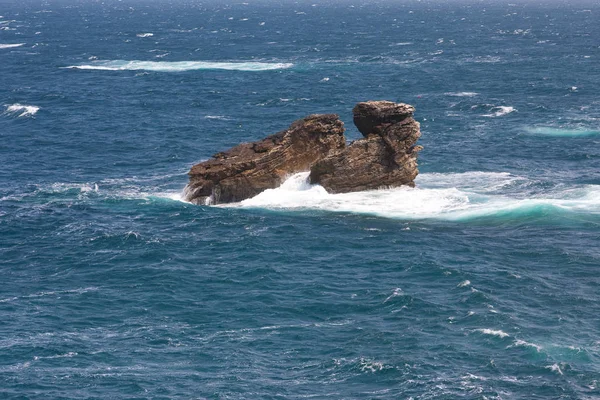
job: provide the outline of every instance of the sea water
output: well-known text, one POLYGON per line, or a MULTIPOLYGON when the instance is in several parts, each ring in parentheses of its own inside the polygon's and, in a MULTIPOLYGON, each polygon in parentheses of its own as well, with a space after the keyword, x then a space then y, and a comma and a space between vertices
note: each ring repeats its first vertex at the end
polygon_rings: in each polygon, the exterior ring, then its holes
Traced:
POLYGON ((600 8, 596 2, 386 1, 89 1, 1 2, 0 8, 0 398, 60 399, 107 398, 294 399, 298 398, 441 399, 596 399, 600 397, 600 98, 600 8), (307 182, 307 172, 289 176, 282 185, 237 204, 197 206, 180 201, 190 167, 217 152, 285 129, 292 121, 313 113, 338 113, 346 125, 348 140, 361 137, 351 121, 355 102, 381 99, 413 104, 422 129, 417 186, 336 195, 307 182))

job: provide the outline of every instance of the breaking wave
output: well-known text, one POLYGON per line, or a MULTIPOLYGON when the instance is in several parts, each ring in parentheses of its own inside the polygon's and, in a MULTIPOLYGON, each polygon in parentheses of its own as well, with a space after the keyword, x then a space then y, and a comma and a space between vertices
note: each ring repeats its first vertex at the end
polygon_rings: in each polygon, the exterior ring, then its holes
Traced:
POLYGON ((76 65, 65 67, 71 69, 94 70, 116 71, 137 70, 141 70, 157 72, 179 72, 197 70, 221 70, 244 71, 259 71, 278 70, 290 68, 294 65, 290 63, 249 62, 219 62, 197 61, 180 61, 176 62, 156 61, 139 61, 135 60, 131 61, 121 60, 99 60, 90 64, 76 65))
POLYGON ((35 106, 19 104, 20 103, 16 103, 11 105, 6 105, 6 109, 5 114, 16 115, 18 118, 23 117, 31 117, 35 115, 39 111, 39 107, 35 106))
POLYGON ((528 217, 543 217, 568 212, 576 212, 600 215, 600 185, 583 185, 565 188, 558 187, 540 194, 530 194, 527 189, 536 185, 535 181, 505 173, 495 173, 475 172, 440 174, 436 173, 420 174, 416 179, 417 188, 404 187, 340 194, 330 194, 320 185, 310 185, 307 180, 309 172, 291 175, 279 188, 266 190, 254 197, 235 204, 223 205, 221 207, 262 208, 277 210, 316 210, 374 215, 382 217, 410 220, 435 219, 453 221, 466 221, 483 218, 521 219, 528 217))

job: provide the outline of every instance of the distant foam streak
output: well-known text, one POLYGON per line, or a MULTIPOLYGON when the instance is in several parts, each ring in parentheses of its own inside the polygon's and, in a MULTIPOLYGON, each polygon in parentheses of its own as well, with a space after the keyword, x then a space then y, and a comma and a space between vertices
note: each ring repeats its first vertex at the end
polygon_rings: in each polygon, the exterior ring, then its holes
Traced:
POLYGON ((197 70, 221 70, 244 71, 262 71, 286 69, 294 65, 290 63, 245 62, 217 62, 195 61, 180 61, 176 62, 156 61, 142 61, 110 60, 105 61, 96 61, 90 64, 76 65, 66 67, 66 68, 88 70, 120 71, 133 70, 141 70, 157 72, 179 72, 197 70))
POLYGON ((512 186, 521 184, 525 188, 529 186, 529 180, 504 173, 471 172, 454 174, 419 174, 416 188, 403 187, 351 193, 331 194, 319 185, 311 185, 307 182, 308 172, 291 175, 279 188, 266 190, 254 197, 235 204, 221 205, 224 207, 261 208, 280 210, 318 210, 336 212, 346 212, 409 220, 432 219, 455 221, 466 221, 483 218, 520 219, 527 217, 537 218, 562 212, 578 212, 600 214, 600 185, 588 185, 529 197, 526 193, 512 193, 512 186))

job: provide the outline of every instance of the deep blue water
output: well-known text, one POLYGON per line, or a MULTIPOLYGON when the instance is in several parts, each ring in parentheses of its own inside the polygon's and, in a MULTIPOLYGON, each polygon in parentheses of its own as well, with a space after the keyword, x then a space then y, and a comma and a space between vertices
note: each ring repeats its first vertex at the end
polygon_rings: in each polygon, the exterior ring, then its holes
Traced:
POLYGON ((75 1, 41 2, 0 0, 0 399, 141 399, 145 398, 256 399, 332 398, 337 399, 600 399, 600 23, 600 6, 594 2, 503 2, 367 1, 311 2, 75 1), (286 128, 292 121, 313 113, 340 113, 350 139, 358 137, 350 112, 355 102, 374 99, 401 101, 415 105, 422 130, 417 187, 332 196, 294 175, 281 186, 240 204, 218 207, 193 206, 179 200, 191 165, 242 141, 252 141, 286 128))

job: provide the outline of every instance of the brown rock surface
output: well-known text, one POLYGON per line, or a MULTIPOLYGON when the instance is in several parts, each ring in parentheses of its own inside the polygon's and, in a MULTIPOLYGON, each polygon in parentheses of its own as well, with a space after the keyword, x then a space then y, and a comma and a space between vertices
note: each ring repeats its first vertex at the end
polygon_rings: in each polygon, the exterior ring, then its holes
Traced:
POLYGON ((344 127, 338 116, 333 114, 324 115, 312 115, 295 122, 287 129, 257 142, 240 144, 224 152, 215 154, 211 159, 193 166, 188 174, 190 180, 184 191, 184 199, 197 204, 213 204, 235 202, 252 197, 267 189, 278 187, 286 176, 298 172, 307 171, 314 162, 345 147, 344 127))
POLYGON ((420 136, 420 125, 413 117, 414 107, 406 104, 383 101, 371 101, 357 104, 353 109, 354 121, 364 138, 355 141, 337 153, 322 158, 311 166, 310 183, 322 185, 328 192, 339 193, 368 190, 405 185, 414 185, 414 180, 418 173, 417 164, 417 155, 422 146, 414 146, 420 136))

